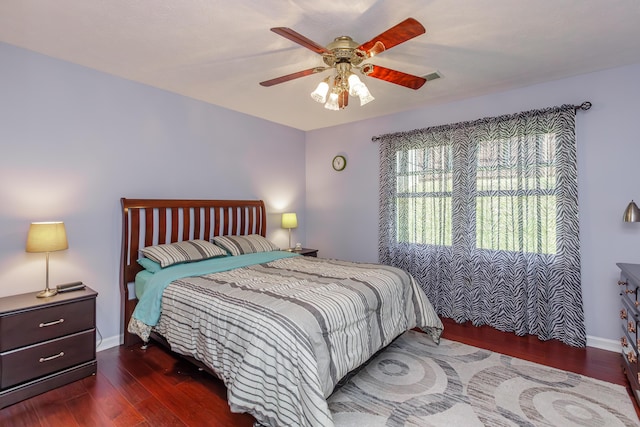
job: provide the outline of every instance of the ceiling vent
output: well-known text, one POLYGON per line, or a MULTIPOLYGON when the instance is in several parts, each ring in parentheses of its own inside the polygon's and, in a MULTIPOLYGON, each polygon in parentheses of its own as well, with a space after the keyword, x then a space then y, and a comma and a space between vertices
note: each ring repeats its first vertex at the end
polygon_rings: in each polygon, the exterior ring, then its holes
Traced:
POLYGON ((424 78, 428 81, 429 81, 441 78, 443 76, 437 71, 421 76, 424 78))

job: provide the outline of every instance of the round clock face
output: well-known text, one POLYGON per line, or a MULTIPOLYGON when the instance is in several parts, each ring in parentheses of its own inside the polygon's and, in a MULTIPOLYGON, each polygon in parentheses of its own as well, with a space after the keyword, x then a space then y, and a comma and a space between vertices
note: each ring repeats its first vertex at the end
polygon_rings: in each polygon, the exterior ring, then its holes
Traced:
POLYGON ((333 158, 332 165, 335 171, 341 171, 345 169, 346 165, 346 159, 343 155, 338 155, 333 158))

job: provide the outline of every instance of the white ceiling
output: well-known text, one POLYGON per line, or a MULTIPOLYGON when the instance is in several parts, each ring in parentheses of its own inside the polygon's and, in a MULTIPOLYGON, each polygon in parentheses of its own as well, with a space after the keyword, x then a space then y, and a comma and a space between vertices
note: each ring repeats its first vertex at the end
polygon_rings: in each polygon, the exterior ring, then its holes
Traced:
POLYGON ((537 83, 608 68, 640 62, 640 0, 300 0, 0 0, 0 41, 193 98, 306 131, 537 83), (372 78, 363 78, 377 100, 361 107, 355 98, 345 110, 329 112, 308 95, 329 72, 309 76, 271 87, 261 87, 258 82, 323 64, 321 56, 270 31, 271 27, 282 26, 291 28, 321 45, 326 45, 338 36, 347 35, 362 44, 408 17, 413 17, 424 25, 428 32, 374 57, 368 62, 420 76, 437 71, 444 77, 427 83, 417 91, 372 78))

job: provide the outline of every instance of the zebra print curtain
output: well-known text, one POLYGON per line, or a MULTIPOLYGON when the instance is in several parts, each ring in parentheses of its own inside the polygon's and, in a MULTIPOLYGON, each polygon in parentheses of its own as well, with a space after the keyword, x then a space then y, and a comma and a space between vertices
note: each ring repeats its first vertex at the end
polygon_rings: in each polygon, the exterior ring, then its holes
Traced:
POLYGON ((379 259, 381 263, 403 268, 414 276, 440 315, 461 323, 469 320, 475 325, 488 325, 520 335, 533 334, 544 340, 557 339, 573 346, 584 347, 586 343, 580 279, 575 121, 574 106, 564 106, 377 137, 380 146, 380 190, 379 259))

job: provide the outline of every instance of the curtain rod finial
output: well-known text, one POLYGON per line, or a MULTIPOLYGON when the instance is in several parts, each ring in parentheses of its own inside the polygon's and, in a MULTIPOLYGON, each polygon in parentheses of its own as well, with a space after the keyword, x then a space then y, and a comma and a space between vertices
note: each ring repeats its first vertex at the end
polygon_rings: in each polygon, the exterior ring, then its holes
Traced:
POLYGON ((582 103, 582 104, 574 106, 575 110, 588 110, 592 107, 592 103, 588 101, 586 101, 582 103))

